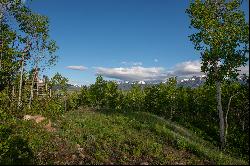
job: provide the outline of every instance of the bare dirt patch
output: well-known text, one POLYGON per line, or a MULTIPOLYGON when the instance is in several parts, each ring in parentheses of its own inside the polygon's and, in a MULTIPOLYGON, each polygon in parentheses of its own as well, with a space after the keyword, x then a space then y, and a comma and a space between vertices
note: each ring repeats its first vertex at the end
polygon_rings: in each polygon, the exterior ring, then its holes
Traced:
MULTIPOLYGON (((26 115, 22 118, 25 120, 33 120, 37 123, 40 123, 46 119, 46 118, 40 115, 36 115, 34 116, 30 115, 26 115)), ((53 127, 52 126, 50 119, 48 123, 48 124, 44 126, 45 129, 50 132, 54 132, 57 130, 53 127)))

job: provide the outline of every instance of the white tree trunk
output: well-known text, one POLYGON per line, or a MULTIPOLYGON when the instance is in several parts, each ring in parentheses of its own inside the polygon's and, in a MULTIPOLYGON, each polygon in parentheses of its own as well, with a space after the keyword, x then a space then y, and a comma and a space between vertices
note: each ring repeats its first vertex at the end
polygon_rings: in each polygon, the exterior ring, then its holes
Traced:
MULTIPOLYGON (((33 99, 33 91, 35 90, 33 89, 34 88, 34 80, 35 78, 34 77, 35 77, 35 72, 33 73, 33 75, 32 75, 32 84, 31 84, 31 89, 30 89, 30 99, 29 99, 29 104, 28 107, 29 109, 31 109, 31 104, 33 99)), ((36 71, 36 70, 35 70, 36 71)))
POLYGON ((21 100, 22 100, 21 96, 22 98, 22 87, 23 77, 24 63, 24 54, 23 52, 22 57, 21 68, 20 75, 19 90, 18 103, 18 107, 19 109, 22 104, 21 100))
POLYGON ((37 98, 39 95, 39 84, 38 86, 39 82, 39 78, 37 81, 37 85, 36 83, 37 87, 36 86, 37 90, 36 92, 37 94, 37 98))
POLYGON ((65 112, 67 111, 67 100, 65 96, 64 95, 64 100, 65 112))
POLYGON ((217 104, 217 108, 219 115, 219 120, 220 132, 220 136, 221 148, 223 149, 225 145, 225 129, 224 116, 222 107, 221 98, 221 82, 217 81, 216 82, 216 94, 217 104))
POLYGON ((230 97, 228 104, 227 111, 225 117, 225 139, 224 137, 225 141, 225 145, 227 143, 227 139, 228 129, 228 115, 230 108, 230 106, 232 98, 236 96, 237 95, 239 94, 238 93, 234 94, 234 95, 230 97))
POLYGON ((49 89, 49 93, 50 99, 52 96, 52 91, 53 90, 49 89))
POLYGON ((12 89, 12 100, 15 96, 15 86, 13 84, 12 89))

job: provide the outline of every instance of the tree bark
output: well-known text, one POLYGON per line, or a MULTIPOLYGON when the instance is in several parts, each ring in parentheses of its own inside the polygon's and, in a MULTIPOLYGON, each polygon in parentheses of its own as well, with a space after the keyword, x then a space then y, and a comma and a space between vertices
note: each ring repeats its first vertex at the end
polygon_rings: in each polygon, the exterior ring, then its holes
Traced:
POLYGON ((67 110, 67 100, 65 96, 64 97, 64 101, 65 113, 67 110))
POLYGON ((227 111, 225 117, 225 136, 224 141, 226 145, 227 140, 228 128, 228 123, 227 118, 228 120, 228 115, 230 108, 231 101, 233 97, 234 97, 239 94, 238 93, 234 94, 234 95, 230 97, 227 108, 227 111))
POLYGON ((35 77, 34 79, 35 75, 35 71, 38 69, 35 69, 35 70, 32 77, 32 82, 30 92, 30 96, 28 108, 31 109, 31 105, 34 93, 33 94, 34 88, 33 90, 34 86, 34 81, 35 77))
POLYGON ((216 94, 217 104, 217 108, 219 115, 219 121, 220 131, 219 131, 220 133, 220 137, 221 149, 224 149, 225 143, 225 129, 224 116, 222 107, 221 98, 221 83, 220 81, 216 81, 216 94))
POLYGON ((39 82, 39 77, 37 75, 38 80, 37 78, 37 84, 35 85, 37 85, 36 89, 37 97, 39 96, 39 84, 38 86, 39 82))
POLYGON ((22 54, 21 69, 20 75, 19 90, 18 103, 18 107, 19 109, 22 104, 21 100, 22 92, 22 87, 23 77, 24 63, 24 53, 22 54))
POLYGON ((15 96, 15 86, 13 84, 12 89, 12 100, 15 96))
POLYGON ((52 96, 52 91, 53 90, 49 89, 49 93, 50 99, 52 96))

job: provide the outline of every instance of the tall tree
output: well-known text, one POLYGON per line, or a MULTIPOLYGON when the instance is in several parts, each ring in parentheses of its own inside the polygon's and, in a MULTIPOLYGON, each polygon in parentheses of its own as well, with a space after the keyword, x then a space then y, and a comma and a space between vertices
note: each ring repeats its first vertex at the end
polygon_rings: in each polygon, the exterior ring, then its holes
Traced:
MULTIPOLYGON (((29 65, 34 69, 34 66, 38 67, 43 60, 43 66, 54 64, 57 57, 54 53, 57 49, 55 41, 49 39, 49 33, 48 35, 49 28, 48 17, 40 15, 33 12, 20 0, 0 0, 0 4, 1 10, 0 9, 1 32, 5 33, 1 34, 1 42, 0 73, 1 79, 4 83, 10 75, 16 77, 10 72, 14 65, 13 64, 20 62, 20 64, 14 71, 20 68, 19 87, 19 93, 18 106, 22 105, 21 104, 22 88, 22 79, 24 71, 26 64, 30 61, 34 63, 29 65), (6 74, 6 78, 4 77, 6 74), (2 63, 7 62, 9 63, 2 63), (43 52, 43 54, 40 53, 43 52)), ((31 93, 31 100, 32 98, 32 92, 31 93)), ((2 86, 6 86, 6 83, 2 86)), ((31 91, 33 91, 32 87, 31 91)))
POLYGON ((10 9, 10 2, 6 0, 0 0, 0 51, 0 91, 7 87, 11 85, 17 74, 20 66, 17 59, 18 59, 18 51, 20 51, 16 48, 18 44, 17 43, 17 33, 11 29, 10 23, 10 16, 8 12, 10 9))
MULTIPOLYGON (((31 81, 30 96, 29 103, 28 107, 30 108, 33 97, 33 91, 35 78, 34 78, 37 73, 38 69, 41 71, 55 64, 57 57, 54 53, 58 48, 53 40, 49 40, 48 35, 49 37, 48 30, 49 28, 48 19, 46 16, 42 16, 37 14, 32 14, 30 17, 32 18, 32 22, 31 24, 32 30, 31 37, 33 45, 32 48, 31 52, 30 65, 32 71, 31 81)), ((37 94, 38 92, 38 86, 37 88, 37 94)))
POLYGON ((225 144, 225 123, 221 100, 221 82, 226 79, 236 79, 239 74, 238 69, 241 65, 245 66, 248 59, 246 55, 249 53, 249 23, 246 22, 244 12, 239 9, 243 1, 239 0, 233 0, 229 1, 223 0, 206 0, 204 1, 196 0, 191 3, 189 7, 186 11, 191 20, 191 27, 195 28, 197 32, 189 36, 191 41, 195 44, 195 49, 201 52, 201 58, 202 62, 201 71, 207 74, 207 83, 215 83, 216 87, 217 110, 219 114, 220 136, 221 148, 224 148, 225 144))

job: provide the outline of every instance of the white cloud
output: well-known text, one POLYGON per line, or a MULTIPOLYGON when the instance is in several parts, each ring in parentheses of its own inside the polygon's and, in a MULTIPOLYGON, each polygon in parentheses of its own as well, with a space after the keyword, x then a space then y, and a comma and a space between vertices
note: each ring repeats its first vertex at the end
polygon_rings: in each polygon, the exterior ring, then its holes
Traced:
POLYGON ((239 67, 238 69, 239 71, 240 69, 239 74, 245 74, 249 75, 249 65, 247 65, 245 66, 239 67))
POLYGON ((132 65, 135 66, 141 66, 142 64, 142 62, 133 62, 132 65))
MULTIPOLYGON (((109 78, 113 78, 122 80, 127 81, 141 81, 160 80, 164 80, 172 76, 177 76, 180 78, 188 78, 194 76, 204 76, 204 74, 201 70, 201 63, 198 59, 194 61, 187 61, 179 63, 178 63, 170 70, 168 70, 162 67, 146 67, 138 66, 126 67, 112 68, 96 67, 97 74, 99 74, 109 78)), ((244 73, 248 73, 249 75, 249 65, 246 65, 248 66, 238 68, 242 71, 239 72, 240 74, 244 73)))
POLYGON ((158 58, 157 60, 155 57, 154 62, 158 62, 158 58))
MULTIPOLYGON (((172 76, 189 77, 193 76, 194 75, 203 75, 201 71, 200 70, 201 65, 199 60, 195 60, 197 61, 188 61, 176 64, 171 70, 166 70, 165 68, 161 67, 150 67, 148 68, 140 66, 124 67, 115 68, 111 68, 97 67, 96 69, 98 74, 102 75, 109 78, 114 78, 122 80, 133 81, 139 81, 160 80, 164 80, 172 76)), ((128 64, 128 62, 122 62, 122 64, 128 64)))
POLYGON ((122 80, 135 81, 139 81, 144 80, 142 81, 155 80, 163 80, 168 77, 168 73, 165 73, 165 72, 164 68, 158 67, 154 67, 146 68, 139 66, 132 66, 134 67, 126 68, 121 68, 123 67, 117 68, 111 68, 97 67, 97 74, 99 74, 109 78, 114 78, 122 80))
POLYGON ((129 66, 140 66, 144 63, 140 62, 128 62, 125 61, 121 62, 121 64, 129 66))
POLYGON ((179 76, 188 76, 197 75, 195 76, 199 75, 203 75, 203 73, 201 71, 201 64, 199 60, 194 60, 196 61, 188 61, 176 64, 173 69, 173 74, 179 76))
MULTIPOLYGON (((174 68, 173 69, 173 73, 174 75, 187 77, 195 75, 198 76, 204 75, 203 71, 202 73, 201 70, 201 62, 198 60, 194 60, 196 61, 188 61, 176 64, 174 68)), ((239 71, 240 74, 245 74, 243 73, 249 74, 249 65, 244 66, 237 68, 242 71, 239 71)), ((220 66, 223 63, 219 63, 220 66)))
POLYGON ((66 66, 67 69, 78 70, 82 71, 87 70, 87 67, 83 66, 66 66))

